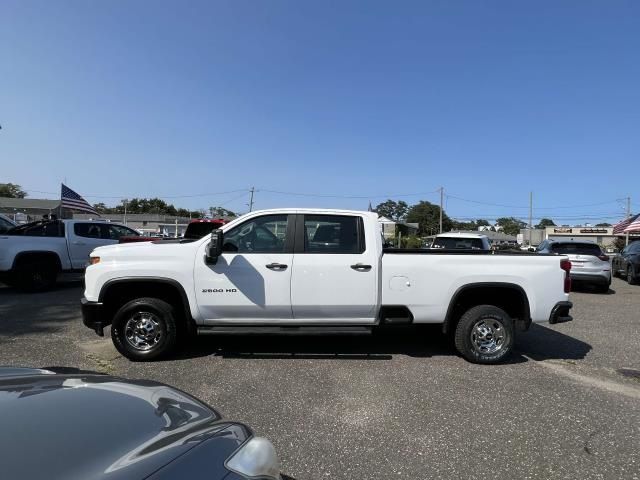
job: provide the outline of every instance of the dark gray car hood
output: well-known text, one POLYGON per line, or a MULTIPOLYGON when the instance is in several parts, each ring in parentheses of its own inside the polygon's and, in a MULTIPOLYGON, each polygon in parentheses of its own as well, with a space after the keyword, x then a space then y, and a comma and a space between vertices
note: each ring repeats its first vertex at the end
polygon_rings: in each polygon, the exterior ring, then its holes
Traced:
POLYGON ((144 478, 204 441, 212 439, 216 433, 230 425, 220 420, 220 415, 209 407, 183 392, 155 382, 127 380, 103 375, 65 375, 7 371, 0 368, 0 467, 2 478, 91 479, 129 479, 144 478))

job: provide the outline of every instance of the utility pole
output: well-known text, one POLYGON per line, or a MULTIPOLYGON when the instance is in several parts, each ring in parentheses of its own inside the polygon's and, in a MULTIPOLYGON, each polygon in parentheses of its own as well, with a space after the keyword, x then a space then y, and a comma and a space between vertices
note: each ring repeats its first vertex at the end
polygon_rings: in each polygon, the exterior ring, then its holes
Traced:
POLYGON ((124 215, 123 222, 126 227, 127 223, 127 205, 128 199, 124 198, 126 199, 123 199, 124 207, 124 215))
MULTIPOLYGON (((627 197, 627 218, 628 220, 631 216, 631 197, 627 197)), ((628 246, 629 242, 629 234, 627 231, 625 239, 625 245, 628 246)))
POLYGON ((532 207, 533 201, 533 192, 530 192, 530 198, 529 219, 529 228, 528 243, 529 247, 531 247, 532 233, 532 217, 533 205, 532 207))
POLYGON ((255 189, 255 187, 252 187, 250 190, 250 195, 251 193, 249 207, 249 212, 253 211, 252 210, 254 201, 253 201, 255 189))
POLYGON ((439 233, 442 234, 443 232, 443 218, 444 188, 440 186, 440 206, 439 227, 439 233))

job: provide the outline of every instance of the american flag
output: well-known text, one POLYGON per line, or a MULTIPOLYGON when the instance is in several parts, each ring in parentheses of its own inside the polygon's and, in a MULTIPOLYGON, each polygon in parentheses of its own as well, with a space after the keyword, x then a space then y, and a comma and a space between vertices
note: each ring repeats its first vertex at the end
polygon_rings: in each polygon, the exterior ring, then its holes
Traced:
POLYGON ((633 222, 632 222, 624 229, 623 233, 633 233, 640 232, 640 215, 638 215, 633 222))
POLYGON ((62 184, 61 189, 61 207, 87 212, 96 215, 100 216, 98 212, 82 197, 74 191, 67 187, 66 185, 62 184))
POLYGON ((613 229, 613 234, 619 235, 620 234, 624 233, 626 228, 633 222, 638 219, 640 215, 636 215, 628 218, 616 224, 613 229))

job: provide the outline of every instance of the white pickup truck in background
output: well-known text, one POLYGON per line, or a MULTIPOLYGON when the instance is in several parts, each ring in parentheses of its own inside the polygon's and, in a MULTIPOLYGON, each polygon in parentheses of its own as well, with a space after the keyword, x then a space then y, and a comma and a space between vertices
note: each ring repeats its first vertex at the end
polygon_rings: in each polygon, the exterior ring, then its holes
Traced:
POLYGON ((131 360, 150 360, 169 353, 186 334, 333 332, 372 331, 377 325, 435 323, 454 335, 456 348, 468 361, 495 364, 513 349, 516 330, 526 331, 532 321, 557 323, 569 321, 570 262, 563 256, 522 253, 496 254, 481 250, 416 250, 384 249, 380 226, 376 213, 338 210, 281 209, 253 212, 234 220, 203 239, 124 244, 98 248, 92 252, 85 278, 86 289, 82 301, 83 322, 102 336, 104 327, 111 325, 111 337, 117 349, 131 360))
POLYGON ((93 220, 43 220, 13 227, 0 235, 0 281, 31 291, 40 291, 52 287, 60 273, 84 271, 89 259, 89 253, 96 247, 118 243, 120 236, 140 235, 139 233, 123 225, 93 220))

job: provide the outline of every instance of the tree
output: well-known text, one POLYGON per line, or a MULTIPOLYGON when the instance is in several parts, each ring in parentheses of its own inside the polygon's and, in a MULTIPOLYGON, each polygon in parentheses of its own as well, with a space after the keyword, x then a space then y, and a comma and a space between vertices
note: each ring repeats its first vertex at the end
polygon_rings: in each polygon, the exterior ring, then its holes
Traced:
POLYGON ((546 218, 542 218, 539 223, 534 227, 537 229, 543 229, 547 227, 553 226, 557 226, 556 225, 553 221, 553 220, 546 218))
POLYGON ((0 197, 11 198, 25 198, 28 194, 22 190, 20 185, 9 183, 0 183, 0 197))
POLYGON ((600 228, 610 227, 613 225, 609 223, 599 223, 594 226, 596 227, 602 227, 600 228))
POLYGON ((521 229, 526 228, 527 224, 519 219, 512 217, 503 217, 496 220, 497 224, 502 227, 504 233, 515 236, 515 235, 519 234, 521 229))
MULTIPOLYGON (((440 207, 427 201, 420 201, 419 203, 410 207, 406 217, 406 223, 419 223, 419 235, 425 235, 433 234, 439 232, 440 207)), ((443 231, 450 231, 452 226, 452 221, 443 211, 443 231)))
POLYGON ((229 210, 221 207, 211 207, 210 206, 209 211, 211 218, 215 218, 226 217, 234 218, 238 216, 235 212, 229 210))
POLYGON ((487 220, 483 219, 479 219, 475 222, 477 226, 490 226, 491 224, 487 220))
POLYGON ((93 206, 96 211, 101 214, 106 213, 104 214, 112 213, 112 209, 108 207, 107 207, 105 203, 99 202, 101 203, 94 204, 93 206))
POLYGON ((399 201, 397 202, 390 199, 378 205, 372 210, 382 216, 386 217, 396 222, 401 221, 406 217, 409 207, 407 203, 403 201, 399 201))

